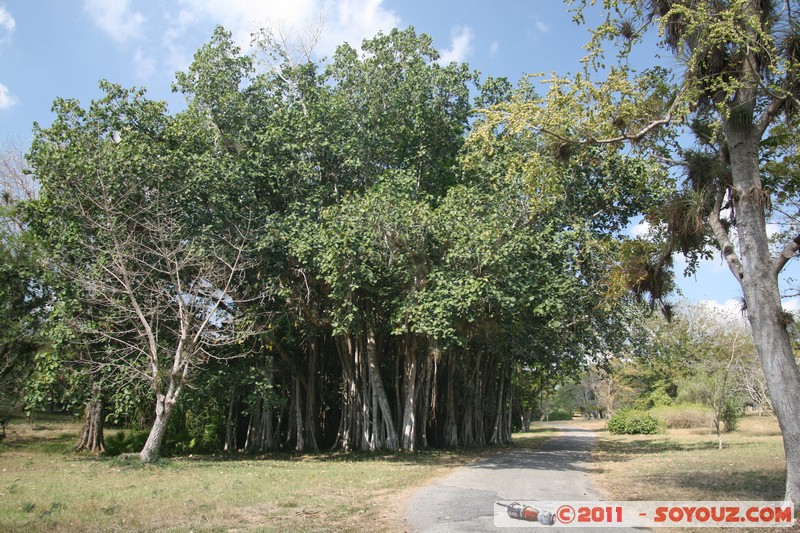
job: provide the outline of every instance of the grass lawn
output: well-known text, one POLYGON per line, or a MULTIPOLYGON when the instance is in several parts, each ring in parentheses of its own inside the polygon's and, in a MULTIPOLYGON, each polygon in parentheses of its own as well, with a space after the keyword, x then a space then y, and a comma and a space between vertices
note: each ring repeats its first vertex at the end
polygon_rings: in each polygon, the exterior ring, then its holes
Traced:
MULTIPOLYGON (((404 503, 414 489, 460 465, 466 464, 498 449, 384 454, 353 453, 287 454, 183 457, 166 460, 151 466, 118 459, 72 453, 80 424, 60 417, 40 417, 33 425, 23 420, 12 420, 6 440, 0 442, 0 532, 154 531, 403 531, 404 503)), ((552 433, 547 427, 518 439, 514 446, 537 447, 552 433)))
POLYGON ((738 430, 723 435, 723 449, 719 450, 716 435, 707 429, 677 429, 655 435, 611 435, 601 422, 584 422, 598 433, 598 442, 593 454, 593 483, 607 500, 624 501, 633 500, 686 501, 745 500, 778 501, 783 500, 785 485, 785 462, 781 436, 777 423, 770 417, 747 416, 742 419, 738 430))

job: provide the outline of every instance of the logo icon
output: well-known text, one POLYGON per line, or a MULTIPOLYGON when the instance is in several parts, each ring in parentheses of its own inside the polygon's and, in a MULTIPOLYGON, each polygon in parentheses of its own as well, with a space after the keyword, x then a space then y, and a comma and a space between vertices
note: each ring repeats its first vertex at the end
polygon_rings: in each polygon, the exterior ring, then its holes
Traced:
POLYGON ((518 502, 514 502, 509 505, 497 502, 497 505, 504 507, 507 509, 508 516, 514 519, 532 522, 537 522, 543 525, 554 525, 556 518, 554 514, 548 511, 541 511, 535 508, 526 505, 522 505, 518 502))

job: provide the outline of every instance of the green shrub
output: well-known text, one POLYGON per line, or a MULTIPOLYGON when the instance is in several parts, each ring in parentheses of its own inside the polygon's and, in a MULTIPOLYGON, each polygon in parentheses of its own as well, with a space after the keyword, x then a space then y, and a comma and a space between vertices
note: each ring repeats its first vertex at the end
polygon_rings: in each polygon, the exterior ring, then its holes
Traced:
POLYGON ((138 453, 143 448, 149 433, 146 431, 120 431, 113 435, 105 437, 105 454, 111 456, 116 456, 125 453, 138 453))
POLYGON ((667 405, 656 407, 649 410, 649 414, 655 418, 665 426, 671 429, 706 428, 711 426, 713 416, 709 407, 698 404, 686 403, 681 403, 667 406, 667 405))
POLYGON ((647 400, 649 406, 652 407, 668 406, 674 404, 674 393, 675 386, 670 383, 660 385, 648 395, 647 400))
POLYGON ((607 426, 609 431, 613 434, 653 434, 659 432, 660 428, 659 421, 645 411, 629 409, 625 409, 616 412, 609 420, 607 426))
POLYGON ((722 423, 725 432, 735 431, 738 426, 739 420, 743 414, 744 408, 741 402, 736 398, 729 398, 725 403, 720 414, 720 420, 722 423))
POLYGON ((561 409, 554 409, 548 414, 547 419, 549 421, 556 421, 573 420, 573 413, 569 411, 561 409))

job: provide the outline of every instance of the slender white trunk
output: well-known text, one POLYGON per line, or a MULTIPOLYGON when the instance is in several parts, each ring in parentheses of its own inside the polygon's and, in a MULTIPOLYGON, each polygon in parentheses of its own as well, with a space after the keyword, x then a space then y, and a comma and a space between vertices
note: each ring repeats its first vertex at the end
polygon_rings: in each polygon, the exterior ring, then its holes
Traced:
POLYGON ((402 435, 402 449, 411 451, 415 450, 416 430, 416 397, 417 391, 416 387, 417 375, 417 355, 414 346, 410 346, 406 345, 405 356, 405 367, 404 380, 405 398, 403 410, 402 435))

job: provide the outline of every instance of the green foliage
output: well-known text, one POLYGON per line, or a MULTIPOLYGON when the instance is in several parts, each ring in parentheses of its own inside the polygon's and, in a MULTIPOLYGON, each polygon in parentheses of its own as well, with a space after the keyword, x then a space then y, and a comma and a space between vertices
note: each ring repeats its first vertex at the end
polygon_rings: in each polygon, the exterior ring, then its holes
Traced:
POLYGON ((657 387, 648 395, 647 400, 648 406, 656 407, 663 406, 668 406, 672 404, 674 400, 674 397, 677 391, 675 386, 671 383, 666 383, 655 386, 657 387))
POLYGON ((416 174, 418 187, 422 191, 439 196, 458 181, 456 157, 462 145, 470 109, 470 88, 477 76, 464 64, 452 63, 443 67, 434 61, 440 56, 432 46, 431 36, 417 35, 412 27, 405 30, 394 29, 388 34, 380 34, 362 44, 363 55, 347 44, 339 47, 327 72, 336 104, 343 112, 343 125, 356 134, 345 137, 349 170, 360 185, 368 186, 376 182, 386 169, 409 170, 416 174))
MULTIPOLYGON (((46 283, 41 254, 31 234, 22 221, 22 207, 24 200, 18 197, 7 181, 13 180, 15 176, 2 175, 0 181, 0 281, 0 409, 6 410, 19 409, 24 403, 24 390, 26 382, 35 369, 34 356, 42 340, 44 326, 52 295, 46 283)), ((15 169, 5 166, 2 172, 18 172, 22 179, 22 169, 15 169)), ((0 157, 5 160, 10 154, 2 153, 0 157)))
POLYGON ((111 435, 105 436, 105 449, 104 453, 109 456, 116 456, 125 453, 136 453, 140 451, 147 439, 148 433, 145 431, 119 431, 111 435))
POLYGON ((744 413, 744 405, 740 398, 735 396, 727 397, 721 411, 720 418, 725 432, 731 432, 737 429, 740 419, 744 413))
POLYGON ((559 409, 554 409, 547 414, 546 419, 549 421, 564 421, 573 419, 573 415, 572 411, 570 411, 559 409))
POLYGON ((608 422, 607 427, 612 434, 653 434, 658 433, 661 429, 659 421, 651 415, 644 411, 632 409, 622 409, 615 412, 608 422))
POLYGON ((224 411, 217 407, 215 398, 203 403, 197 402, 191 407, 182 407, 171 417, 169 426, 162 449, 163 455, 178 455, 192 453, 207 453, 221 451, 224 445, 225 429, 225 422, 224 411))
MULTIPOLYGON (((227 31, 218 27, 186 72, 177 74, 173 89, 186 95, 188 109, 175 114, 140 91, 102 82, 103 96, 86 108, 71 100, 57 100, 53 126, 37 129, 30 159, 44 194, 28 206, 30 224, 63 278, 57 292, 67 305, 58 324, 76 336, 66 344, 76 349, 80 366, 71 369, 61 349, 42 350, 41 383, 30 392, 40 404, 64 375, 88 373, 106 389, 108 420, 136 428, 152 421, 152 397, 180 382, 182 392, 163 450, 174 453, 220 450, 233 433, 284 432, 276 441, 289 446, 315 431, 332 443, 357 420, 339 420, 374 404, 375 378, 398 399, 409 386, 403 366, 417 360, 422 370, 453 365, 452 398, 474 410, 468 423, 500 413, 496 399, 517 370, 516 387, 527 389, 526 406, 532 409, 536 396, 574 378, 586 361, 624 348, 630 308, 612 278, 622 232, 635 215, 660 199, 662 177, 645 163, 604 148, 583 150, 581 158, 567 165, 556 155, 538 156, 543 138, 521 131, 470 133, 470 95, 478 76, 463 64, 439 65, 429 36, 397 29, 364 42, 363 54, 344 44, 327 65, 295 61, 269 37, 260 40, 264 53, 280 60, 275 69, 257 71, 254 57, 242 54, 227 31), (219 316, 240 318, 234 332, 259 331, 258 338, 241 338, 227 347, 223 330, 188 342, 185 332, 196 330, 208 302, 224 282, 205 269, 215 257, 231 265, 233 241, 241 242, 245 268, 233 275, 236 287, 220 305, 219 316), (378 369, 361 369, 366 331, 375 337, 378 369), (176 347, 196 349, 200 342, 205 349, 175 360, 176 347)), ((530 85, 513 90, 507 80, 486 80, 476 100, 485 106, 534 100, 530 85)), ((380 408, 386 427, 398 426, 399 404, 380 408)), ((486 422, 475 422, 472 441, 484 442, 486 422)), ((458 412, 451 427, 458 427, 466 413, 458 412)), ((416 378, 437 385, 435 375, 416 378)), ((560 405, 570 417, 574 405, 560 405)))

